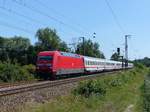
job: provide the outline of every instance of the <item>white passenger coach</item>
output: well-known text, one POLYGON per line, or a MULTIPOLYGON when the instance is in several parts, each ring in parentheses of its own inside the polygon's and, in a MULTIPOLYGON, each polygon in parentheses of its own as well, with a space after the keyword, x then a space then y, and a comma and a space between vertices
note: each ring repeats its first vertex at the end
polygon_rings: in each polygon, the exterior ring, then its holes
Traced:
MULTIPOLYGON (((115 70, 122 69, 122 62, 108 60, 104 59, 96 58, 85 56, 84 57, 84 62, 85 70, 88 72, 97 72, 100 71, 98 72, 103 71, 115 70)), ((131 64, 130 62, 128 65, 128 68, 132 68, 133 66, 132 62, 131 64)))

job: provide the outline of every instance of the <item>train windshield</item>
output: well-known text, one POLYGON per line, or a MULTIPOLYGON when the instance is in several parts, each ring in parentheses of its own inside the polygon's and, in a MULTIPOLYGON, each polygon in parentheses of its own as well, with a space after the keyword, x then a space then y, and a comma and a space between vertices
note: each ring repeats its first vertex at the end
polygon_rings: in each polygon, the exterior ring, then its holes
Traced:
POLYGON ((51 56, 38 56, 38 60, 49 61, 50 61, 54 58, 51 56))

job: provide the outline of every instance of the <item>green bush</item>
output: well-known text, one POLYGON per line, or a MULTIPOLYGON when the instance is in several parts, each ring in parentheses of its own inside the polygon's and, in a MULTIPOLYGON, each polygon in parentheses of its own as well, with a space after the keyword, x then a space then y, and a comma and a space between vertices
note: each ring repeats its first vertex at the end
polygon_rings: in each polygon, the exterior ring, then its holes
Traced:
POLYGON ((12 82, 25 80, 29 80, 33 79, 33 75, 26 69, 25 68, 20 66, 21 65, 16 64, 12 64, 9 62, 3 62, 5 63, 0 63, 0 80, 4 82, 12 82))
POLYGON ((121 77, 120 79, 119 77, 114 79, 110 82, 110 86, 114 87, 121 86, 123 83, 121 79, 121 77))
POLYGON ((28 65, 24 65, 23 68, 24 69, 28 71, 29 73, 34 75, 36 73, 36 69, 35 65, 30 64, 28 65))
MULTIPOLYGON (((74 89, 73 92, 75 95, 79 95, 87 97, 94 95, 103 96, 106 94, 107 90, 111 89, 115 87, 122 87, 129 82, 132 82, 134 79, 136 75, 141 74, 142 74, 141 69, 135 68, 135 69, 123 72, 120 74, 118 74, 113 77, 107 78, 108 79, 103 78, 105 79, 101 78, 103 79, 89 80, 80 82, 78 86, 76 86, 78 87, 74 89), (141 71, 139 72, 137 72, 137 69, 141 71)), ((139 67, 141 68, 141 64, 139 67)), ((142 68, 145 69, 145 68, 146 67, 142 68)))
POLYGON ((143 64, 139 63, 134 63, 134 66, 138 69, 144 69, 145 67, 143 64))
POLYGON ((78 94, 83 96, 88 97, 92 95, 95 95, 104 96, 106 92, 106 86, 104 82, 103 81, 95 80, 90 80, 86 81, 80 82, 79 86, 74 90, 74 94, 78 94))

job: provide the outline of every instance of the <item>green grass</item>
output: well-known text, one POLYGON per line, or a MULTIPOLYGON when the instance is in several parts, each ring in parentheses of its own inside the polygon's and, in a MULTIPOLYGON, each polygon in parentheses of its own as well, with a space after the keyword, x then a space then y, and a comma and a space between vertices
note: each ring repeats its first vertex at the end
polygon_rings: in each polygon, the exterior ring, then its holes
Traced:
POLYGON ((146 112, 150 112, 150 74, 146 76, 145 79, 142 89, 143 90, 142 93, 143 91, 142 97, 143 95, 143 111, 146 112))
POLYGON ((80 85, 74 90, 73 89, 73 94, 71 94, 68 96, 59 97, 54 100, 48 102, 44 104, 29 104, 25 110, 22 112, 126 112, 126 110, 129 110, 133 112, 142 112, 143 108, 142 105, 143 101, 141 95, 141 85, 143 85, 145 75, 147 74, 148 70, 146 70, 146 68, 139 69, 141 68, 135 68, 134 70, 130 70, 125 72, 120 72, 118 76, 118 74, 109 76, 104 76, 95 80, 100 80, 101 82, 105 82, 106 85, 107 83, 106 93, 103 95, 92 94, 87 97, 81 94, 74 94, 74 91, 77 90, 80 86, 80 85), (117 80, 117 84, 119 79, 120 81, 121 79, 121 85, 120 82, 116 85, 109 83, 117 80), (122 78, 119 77, 124 77, 122 78))

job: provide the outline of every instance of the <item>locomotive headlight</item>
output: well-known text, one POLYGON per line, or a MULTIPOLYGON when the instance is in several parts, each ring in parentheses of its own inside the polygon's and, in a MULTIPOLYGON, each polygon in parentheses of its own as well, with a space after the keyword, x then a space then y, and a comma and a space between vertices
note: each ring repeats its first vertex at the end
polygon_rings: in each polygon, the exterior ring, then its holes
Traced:
POLYGON ((49 67, 53 66, 51 64, 47 64, 48 68, 49 67))

